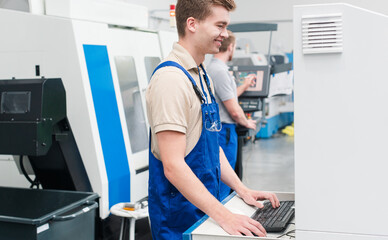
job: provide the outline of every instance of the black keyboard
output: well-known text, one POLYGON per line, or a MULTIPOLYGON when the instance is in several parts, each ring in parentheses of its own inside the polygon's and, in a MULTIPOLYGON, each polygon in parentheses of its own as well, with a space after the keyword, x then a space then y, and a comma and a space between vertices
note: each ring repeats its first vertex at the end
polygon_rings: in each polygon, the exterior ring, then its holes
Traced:
POLYGON ((264 228, 265 228, 267 232, 278 232, 282 231, 286 228, 288 223, 293 219, 295 212, 294 205, 294 201, 280 201, 280 207, 276 208, 273 208, 271 202, 265 202, 263 208, 258 208, 251 218, 261 223, 264 228))

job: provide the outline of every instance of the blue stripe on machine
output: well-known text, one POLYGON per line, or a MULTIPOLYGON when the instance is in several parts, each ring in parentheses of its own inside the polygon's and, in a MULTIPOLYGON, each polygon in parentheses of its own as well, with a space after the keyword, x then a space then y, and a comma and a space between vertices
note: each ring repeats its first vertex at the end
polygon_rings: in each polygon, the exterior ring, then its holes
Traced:
POLYGON ((224 205, 228 202, 236 195, 238 194, 234 191, 224 199, 221 203, 224 205))
POLYGON ((210 217, 207 215, 205 215, 200 219, 193 225, 182 234, 182 240, 192 240, 192 232, 204 222, 210 217))
POLYGON ((108 54, 106 46, 92 45, 83 45, 85 57, 92 95, 99 132, 108 180, 109 192, 109 208, 113 205, 119 202, 130 202, 130 175, 129 168, 125 146, 116 97, 111 71, 108 54))

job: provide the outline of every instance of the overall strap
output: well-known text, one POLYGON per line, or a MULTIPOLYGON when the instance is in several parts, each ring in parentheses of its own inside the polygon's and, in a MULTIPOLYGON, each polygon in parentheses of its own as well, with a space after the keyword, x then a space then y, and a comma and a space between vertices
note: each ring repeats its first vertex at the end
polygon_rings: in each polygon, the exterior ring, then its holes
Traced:
MULTIPOLYGON (((212 92, 210 86, 210 82, 209 84, 210 80, 209 81, 208 76, 202 64, 200 64, 200 66, 202 69, 204 73, 204 79, 207 86, 207 88, 213 103, 217 102, 216 101, 214 96, 212 92)), ((201 77, 200 73, 199 76, 200 74, 200 80, 202 89, 203 89, 201 77)), ((204 93, 207 100, 207 96, 205 90, 204 93)), ((200 72, 199 69, 198 67, 198 72, 200 72)))
POLYGON ((157 70, 163 67, 167 67, 169 66, 176 67, 183 71, 187 77, 188 77, 191 82, 193 86, 193 88, 196 94, 202 103, 205 103, 205 100, 195 81, 186 69, 184 68, 179 64, 173 61, 166 61, 158 65, 154 71, 151 76, 152 77, 157 70))

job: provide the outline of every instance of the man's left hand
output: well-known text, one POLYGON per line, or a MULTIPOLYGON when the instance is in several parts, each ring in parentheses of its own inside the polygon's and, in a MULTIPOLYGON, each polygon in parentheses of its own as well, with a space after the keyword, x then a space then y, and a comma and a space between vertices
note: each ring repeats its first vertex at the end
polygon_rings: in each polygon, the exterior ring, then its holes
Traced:
POLYGON ((258 191, 253 190, 249 189, 247 189, 241 193, 239 193, 239 195, 247 204, 255 206, 259 208, 263 208, 263 204, 257 201, 260 200, 269 200, 274 208, 276 208, 280 206, 280 203, 276 195, 276 194, 270 192, 258 191))

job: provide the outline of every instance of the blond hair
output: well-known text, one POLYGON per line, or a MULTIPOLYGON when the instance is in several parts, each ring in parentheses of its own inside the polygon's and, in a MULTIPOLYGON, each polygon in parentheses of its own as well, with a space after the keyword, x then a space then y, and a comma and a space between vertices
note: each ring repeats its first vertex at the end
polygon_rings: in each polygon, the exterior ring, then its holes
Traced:
POLYGON ((235 44, 236 40, 235 35, 229 30, 227 30, 229 37, 223 40, 221 45, 219 49, 220 52, 226 52, 228 48, 230 45, 231 44, 235 44))

